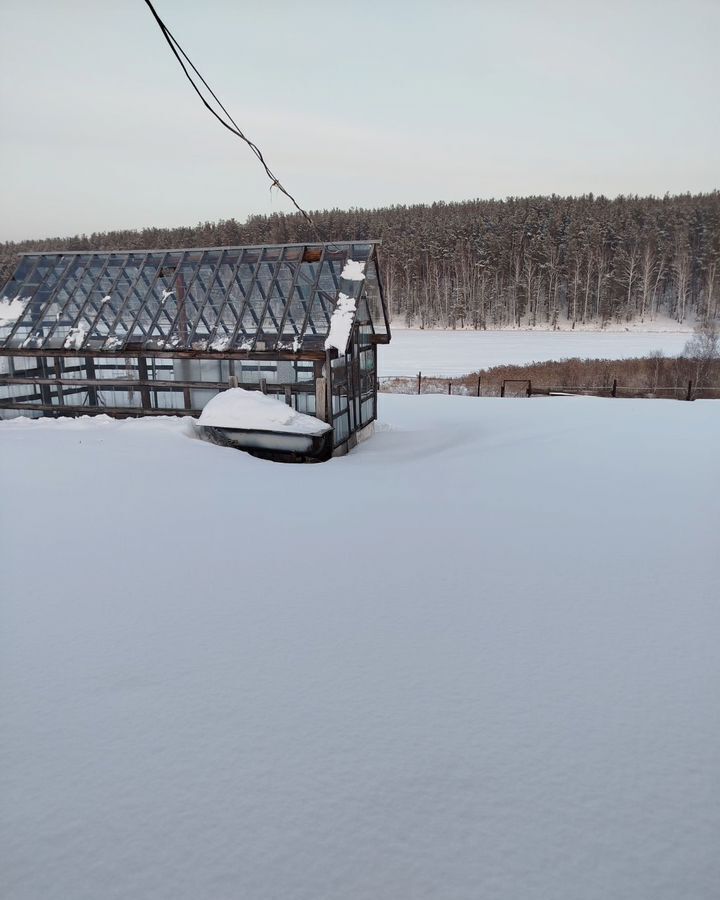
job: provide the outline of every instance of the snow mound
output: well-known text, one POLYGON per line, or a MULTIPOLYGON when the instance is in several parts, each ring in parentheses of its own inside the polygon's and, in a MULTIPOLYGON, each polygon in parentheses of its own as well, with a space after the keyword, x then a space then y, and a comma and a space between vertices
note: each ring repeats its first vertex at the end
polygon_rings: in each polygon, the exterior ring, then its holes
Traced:
POLYGON ((7 297, 3 297, 0 301, 0 325, 10 324, 16 322, 20 317, 24 311, 26 304, 19 296, 11 300, 7 297))
POLYGON ((201 426, 248 429, 309 435, 318 435, 330 430, 331 426, 315 417, 299 413, 282 401, 254 390, 247 390, 240 388, 233 388, 216 395, 204 408, 199 420, 201 426))
POLYGON ((337 304, 331 318, 329 333, 325 343, 325 350, 336 349, 341 353, 345 353, 355 316, 356 306, 355 300, 340 291, 337 304))
POLYGON ((349 259, 346 262, 340 277, 343 279, 355 281, 361 281, 365 279, 364 269, 366 263, 349 259))

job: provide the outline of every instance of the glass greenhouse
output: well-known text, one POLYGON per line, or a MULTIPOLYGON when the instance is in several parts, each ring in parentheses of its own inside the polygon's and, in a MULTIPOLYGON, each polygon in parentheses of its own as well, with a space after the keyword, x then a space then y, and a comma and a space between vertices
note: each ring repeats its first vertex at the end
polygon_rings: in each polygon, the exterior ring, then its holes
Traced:
POLYGON ((29 253, 21 255, 18 267, 0 295, 0 418, 16 415, 199 415, 208 400, 231 385, 275 394, 298 410, 333 424, 333 452, 345 452, 377 415, 377 344, 390 341, 388 314, 378 272, 376 241, 315 244, 114 252, 29 253))

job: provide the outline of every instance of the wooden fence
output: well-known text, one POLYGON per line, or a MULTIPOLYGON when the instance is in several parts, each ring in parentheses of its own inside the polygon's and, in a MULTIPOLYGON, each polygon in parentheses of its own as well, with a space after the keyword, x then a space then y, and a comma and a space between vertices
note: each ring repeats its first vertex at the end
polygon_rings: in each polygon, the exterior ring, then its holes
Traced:
POLYGON ((379 376, 378 381, 378 392, 390 393, 443 394, 469 396, 529 397, 546 396, 590 396, 620 398, 676 399, 688 401, 699 399, 720 399, 720 387, 695 386, 692 380, 683 385, 659 386, 648 389, 621 385, 616 378, 612 383, 600 386, 553 386, 539 385, 528 379, 489 379, 479 375, 473 384, 468 378, 443 378, 418 372, 417 376, 379 376))

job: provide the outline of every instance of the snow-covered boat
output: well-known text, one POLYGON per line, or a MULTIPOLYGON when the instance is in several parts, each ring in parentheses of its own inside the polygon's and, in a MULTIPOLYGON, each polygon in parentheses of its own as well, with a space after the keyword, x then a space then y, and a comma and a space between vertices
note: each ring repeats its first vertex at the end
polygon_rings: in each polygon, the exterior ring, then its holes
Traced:
POLYGON ((332 454, 332 426, 313 416, 298 412, 281 400, 258 391, 232 388, 217 395, 205 406, 199 420, 201 434, 218 443, 236 447, 260 456, 281 461, 320 461, 328 459, 332 454))

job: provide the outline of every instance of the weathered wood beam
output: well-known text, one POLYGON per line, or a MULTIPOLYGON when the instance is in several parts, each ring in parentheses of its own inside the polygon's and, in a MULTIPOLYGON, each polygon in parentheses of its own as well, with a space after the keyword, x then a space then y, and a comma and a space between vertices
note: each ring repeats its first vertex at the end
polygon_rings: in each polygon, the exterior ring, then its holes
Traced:
MULTIPOLYGON (((57 348, 48 350, 23 348, 0 348, 0 356, 29 357, 53 357, 57 356, 74 358, 91 356, 97 361, 103 359, 123 359, 135 357, 154 357, 160 359, 183 359, 261 361, 325 361, 326 353, 323 349, 313 350, 301 350, 296 353, 284 350, 219 352, 189 350, 164 350, 132 348, 133 349, 107 351, 102 349, 84 348, 81 351, 57 348)), ((331 359, 337 356, 336 350, 330 351, 331 359)))
POLYGON ((201 414, 201 410, 167 409, 161 409, 145 410, 140 407, 82 406, 66 405, 62 407, 53 404, 13 403, 5 401, 0 401, 0 409, 52 412, 58 415, 93 415, 104 414, 116 417, 134 417, 163 415, 182 416, 189 415, 196 417, 201 414))
MULTIPOLYGON (((60 384, 64 386, 83 386, 112 389, 123 388, 147 388, 161 390, 181 390, 185 388, 198 389, 227 389, 229 385, 225 382, 160 380, 146 379, 129 379, 125 377, 85 379, 75 378, 33 377, 0 375, 0 385, 25 384, 44 384, 49 385, 60 384)), ((287 386, 294 392, 303 393, 311 393, 315 390, 312 381, 295 383, 267 383, 267 393, 283 393, 287 386)), ((241 387, 251 390, 253 386, 246 381, 241 387)), ((262 389, 258 383, 257 389, 262 389)))

